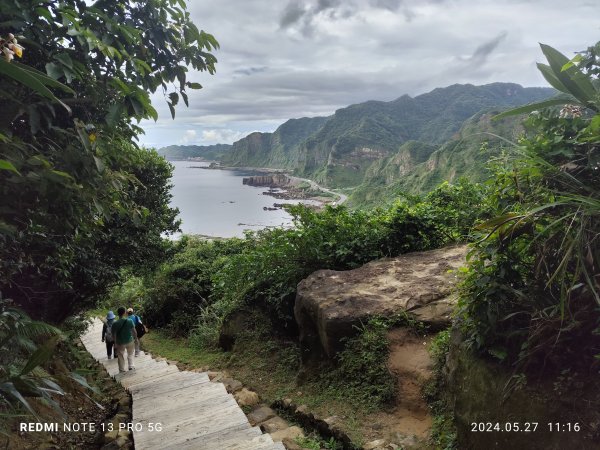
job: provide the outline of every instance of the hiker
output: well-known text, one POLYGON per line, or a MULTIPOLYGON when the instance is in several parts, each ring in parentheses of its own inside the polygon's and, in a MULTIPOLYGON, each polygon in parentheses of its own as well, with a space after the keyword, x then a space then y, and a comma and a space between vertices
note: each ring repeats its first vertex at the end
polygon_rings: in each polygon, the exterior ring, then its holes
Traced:
POLYGON ((130 306, 127 311, 128 318, 132 320, 134 324, 137 335, 134 340, 135 350, 135 356, 138 356, 140 352, 140 338, 146 333, 146 329, 139 316, 135 315, 133 310, 130 306))
POLYGON ((111 328, 113 324, 115 317, 113 311, 108 311, 105 322, 103 320, 102 338, 102 342, 106 342, 107 356, 109 360, 114 354, 114 358, 117 358, 117 352, 116 345, 114 345, 114 341, 111 328))
POLYGON ((125 316, 126 311, 124 307, 119 307, 118 311, 119 319, 112 324, 112 334, 114 338, 117 350, 119 372, 125 372, 124 352, 127 351, 127 355, 128 369, 131 370, 135 369, 133 362, 134 342, 134 337, 137 338, 135 327, 132 320, 125 316))

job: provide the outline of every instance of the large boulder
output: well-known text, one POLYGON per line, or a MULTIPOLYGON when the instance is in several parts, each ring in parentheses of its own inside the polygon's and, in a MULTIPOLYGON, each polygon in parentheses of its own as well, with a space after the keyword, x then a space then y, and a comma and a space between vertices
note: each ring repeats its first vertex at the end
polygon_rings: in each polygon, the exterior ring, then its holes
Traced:
POLYGON ((399 257, 383 259, 371 262, 357 269, 346 271, 320 270, 299 283, 294 312, 299 328, 304 363, 325 356, 331 358, 343 348, 342 338, 353 336, 360 325, 374 316, 386 317, 401 312, 407 312, 434 328, 440 329, 449 325, 451 312, 456 299, 452 292, 457 276, 452 272, 465 264, 466 246, 454 246, 431 251, 410 253, 399 257))

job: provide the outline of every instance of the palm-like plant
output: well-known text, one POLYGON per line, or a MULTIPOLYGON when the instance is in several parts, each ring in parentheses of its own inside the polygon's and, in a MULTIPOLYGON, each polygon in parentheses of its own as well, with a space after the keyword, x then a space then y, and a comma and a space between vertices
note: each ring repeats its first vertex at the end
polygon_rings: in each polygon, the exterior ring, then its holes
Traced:
POLYGON ((600 41, 594 46, 589 48, 584 54, 580 53, 575 57, 570 59, 554 48, 544 44, 539 44, 549 64, 537 63, 538 68, 549 84, 561 93, 557 96, 551 99, 522 106, 497 115, 496 118, 501 118, 507 116, 528 113, 552 106, 572 104, 586 108, 596 113, 600 112, 600 82, 597 77, 598 59, 600 52, 600 41))
MULTIPOLYGON (((560 343, 587 339, 589 352, 599 353, 600 348, 593 348, 594 329, 598 327, 598 307, 600 303, 600 132, 599 43, 570 60, 552 47, 541 45, 549 64, 538 64, 539 69, 549 83, 562 93, 554 99, 510 110, 496 117, 539 111, 530 120, 536 127, 537 134, 522 139, 515 152, 514 169, 506 171, 505 178, 498 180, 500 191, 496 196, 497 203, 504 205, 501 214, 480 226, 487 233, 479 246, 478 260, 488 262, 479 266, 481 273, 471 280, 471 298, 476 299, 467 308, 486 345, 495 345, 502 341, 509 342, 517 335, 525 337, 521 344, 521 359, 525 360, 535 353, 547 354, 560 343), (516 258, 522 261, 521 269, 507 275, 517 265, 516 258), (561 112, 543 109, 563 104, 561 112), (497 312, 499 318, 490 320, 497 312)), ((576 351, 566 345, 564 354, 576 351)))
POLYGON ((19 404, 33 415, 37 416, 26 397, 38 397, 58 409, 56 405, 50 394, 64 395, 63 391, 46 371, 42 369, 42 365, 52 356, 54 348, 62 337, 62 331, 46 323, 32 320, 22 311, 10 305, 8 301, 0 299, 0 408, 7 410, 14 410, 19 404))

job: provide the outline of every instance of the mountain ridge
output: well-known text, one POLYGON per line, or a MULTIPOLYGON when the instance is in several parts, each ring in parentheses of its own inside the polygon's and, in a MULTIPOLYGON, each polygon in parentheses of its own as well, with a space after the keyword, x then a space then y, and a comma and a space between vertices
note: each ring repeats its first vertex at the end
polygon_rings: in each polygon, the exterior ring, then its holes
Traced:
POLYGON ((272 133, 254 132, 223 149, 220 159, 222 165, 233 167, 261 167, 287 170, 331 188, 357 188, 350 198, 350 205, 365 205, 374 203, 373 196, 364 191, 368 188, 387 196, 401 189, 413 193, 423 193, 435 186, 435 182, 450 181, 462 175, 468 175, 477 180, 483 180, 487 158, 493 157, 502 144, 485 133, 503 133, 513 139, 515 130, 522 131, 517 120, 507 120, 492 124, 489 119, 492 113, 548 98, 557 93, 553 88, 523 87, 514 83, 491 83, 485 85, 455 84, 412 97, 406 94, 390 101, 372 100, 338 109, 332 116, 292 119, 284 122, 272 133), (487 155, 479 154, 478 149, 487 141, 492 152, 487 155), (444 168, 442 164, 451 164, 451 168, 444 168), (469 160, 472 166, 465 164, 465 158, 469 160), (465 127, 472 131, 467 134, 465 127))

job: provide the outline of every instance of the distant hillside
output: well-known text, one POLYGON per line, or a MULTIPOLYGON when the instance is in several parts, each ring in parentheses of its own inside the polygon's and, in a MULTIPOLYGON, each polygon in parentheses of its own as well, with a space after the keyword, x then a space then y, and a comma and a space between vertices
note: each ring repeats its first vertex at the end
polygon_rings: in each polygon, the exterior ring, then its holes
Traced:
POLYGON ((193 158, 209 161, 218 161, 230 150, 232 146, 228 144, 216 144, 214 145, 205 146, 191 145, 173 145, 161 148, 157 150, 159 154, 169 160, 183 160, 193 158))
MULTIPOLYGON (((476 121, 469 126, 479 130, 477 119, 472 118, 492 109, 501 110, 541 100, 554 95, 555 90, 547 88, 527 88, 511 83, 494 83, 482 86, 456 84, 414 97, 406 95, 390 102, 371 101, 342 108, 329 118, 296 119, 284 123, 273 133, 254 133, 233 144, 232 149, 221 159, 225 165, 282 168, 292 170, 298 175, 313 179, 329 187, 358 187, 351 199, 355 204, 371 203, 367 198, 377 198, 367 193, 378 185, 385 186, 385 193, 401 188, 414 192, 425 192, 438 182, 469 173, 483 174, 485 162, 481 156, 474 166, 466 162, 473 159, 481 144, 482 138, 469 138, 466 122, 470 119, 476 121), (434 168, 430 174, 425 168, 434 168)), ((518 121, 508 121, 503 124, 487 125, 495 130, 499 126, 512 135, 518 121)), ((499 142, 490 141, 492 148, 499 142)))
POLYGON ((429 145, 441 145, 459 131, 464 122, 478 112, 492 108, 504 109, 551 97, 555 91, 547 88, 524 88, 517 84, 495 83, 483 86, 457 85, 436 89, 428 93, 413 98, 406 95, 390 102, 369 101, 338 110, 319 131, 305 141, 301 147, 297 169, 299 173, 331 187, 357 186, 361 184, 368 169, 374 162, 395 155, 407 141, 417 141, 429 145))
POLYGON ((298 162, 298 148, 305 139, 319 130, 328 119, 327 117, 289 119, 272 133, 263 133, 255 132, 234 143, 231 150, 222 159, 223 164, 229 166, 260 167, 266 167, 292 169, 296 169, 298 162))
POLYGON ((527 88, 511 83, 493 83, 482 86, 456 84, 414 97, 405 95, 391 102, 370 101, 337 110, 332 116, 288 120, 272 133, 253 133, 229 146, 172 146, 158 150, 170 159, 185 159, 191 157, 220 160, 224 166, 278 168, 293 171, 296 175, 312 179, 323 185, 333 188, 353 188, 348 201, 351 206, 367 206, 386 201, 401 192, 425 193, 444 180, 451 181, 464 175, 473 180, 483 180, 487 175, 486 166, 489 159, 500 152, 505 142, 493 137, 490 133, 513 139, 522 131, 519 117, 491 123, 490 117, 496 112, 555 96, 556 91, 549 88, 527 88), (481 146, 487 142, 487 152, 481 152, 481 146))
POLYGON ((456 134, 441 146, 432 146, 414 141, 410 141, 402 145, 396 154, 372 163, 367 170, 363 181, 352 193, 349 198, 349 205, 355 207, 363 207, 390 201, 401 192, 416 194, 428 192, 444 181, 454 182, 459 176, 464 176, 473 181, 482 181, 491 176, 486 167, 492 157, 498 156, 503 149, 511 150, 510 144, 494 135, 500 136, 514 142, 524 130, 521 125, 522 117, 510 117, 496 121, 491 121, 491 117, 499 110, 489 110, 476 114, 467 120, 456 134))

